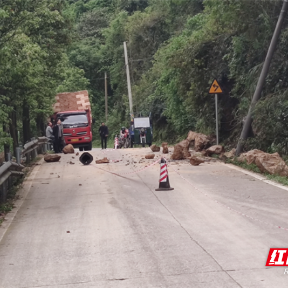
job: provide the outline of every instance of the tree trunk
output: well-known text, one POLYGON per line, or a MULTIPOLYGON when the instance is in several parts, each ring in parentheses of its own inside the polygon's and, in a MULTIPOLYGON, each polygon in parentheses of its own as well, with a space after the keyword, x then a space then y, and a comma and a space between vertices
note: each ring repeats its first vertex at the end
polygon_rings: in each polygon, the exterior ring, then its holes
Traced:
POLYGON ((19 144, 18 139, 17 122, 16 111, 15 106, 13 110, 10 114, 10 121, 9 126, 10 130, 10 134, 13 140, 13 152, 15 156, 16 154, 16 146, 17 148, 19 144))
MULTIPOLYGON (((8 161, 8 157, 7 153, 11 152, 10 151, 10 146, 6 144, 4 144, 4 155, 6 163, 8 161)), ((3 132, 7 132, 7 127, 4 123, 3 126, 3 132)))
POLYGON ((30 111, 28 103, 24 99, 23 106, 23 121, 22 119, 23 127, 23 145, 31 140, 31 136, 30 121, 30 111))
POLYGON ((43 118, 43 117, 41 114, 37 116, 37 124, 36 122, 37 128, 37 136, 45 136, 45 124, 43 118))

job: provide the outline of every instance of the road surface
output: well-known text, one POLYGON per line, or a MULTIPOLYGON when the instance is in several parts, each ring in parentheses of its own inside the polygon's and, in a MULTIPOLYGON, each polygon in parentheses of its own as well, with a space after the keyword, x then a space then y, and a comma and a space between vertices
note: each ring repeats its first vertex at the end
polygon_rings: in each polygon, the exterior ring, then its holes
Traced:
MULTIPOLYGON (((168 169, 172 191, 155 191, 159 183, 159 164, 151 165, 155 160, 142 160, 143 156, 150 151, 146 148, 120 150, 93 150, 94 162, 88 166, 83 166, 76 155, 62 155, 60 163, 46 163, 42 161, 34 169, 21 190, 21 199, 15 204, 18 208, 8 215, 8 219, 0 229, 0 288, 53 287, 74 288, 105 287, 109 288, 164 287, 194 288, 275 287, 280 288, 288 287, 288 275, 284 274, 286 267, 265 267, 268 254, 270 248, 288 247, 288 232, 276 226, 288 228, 288 191, 271 185, 221 163, 205 163, 195 168, 185 161, 170 162, 168 169), (108 164, 96 165, 95 160, 105 156, 114 161, 108 164)), ((161 153, 156 153, 156 158, 160 157, 161 153)))

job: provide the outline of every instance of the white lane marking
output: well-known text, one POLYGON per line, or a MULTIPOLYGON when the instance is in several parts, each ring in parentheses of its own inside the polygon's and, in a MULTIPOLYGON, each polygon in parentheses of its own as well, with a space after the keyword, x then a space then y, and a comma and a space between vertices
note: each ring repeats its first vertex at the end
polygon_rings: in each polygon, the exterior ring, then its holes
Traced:
POLYGON ((261 181, 262 181, 267 184, 271 185, 284 190, 288 191, 288 187, 287 187, 283 185, 267 179, 266 177, 256 174, 258 173, 251 172, 242 168, 236 166, 232 164, 228 164, 220 163, 223 165, 228 166, 228 167, 241 172, 248 175, 253 177, 261 181))

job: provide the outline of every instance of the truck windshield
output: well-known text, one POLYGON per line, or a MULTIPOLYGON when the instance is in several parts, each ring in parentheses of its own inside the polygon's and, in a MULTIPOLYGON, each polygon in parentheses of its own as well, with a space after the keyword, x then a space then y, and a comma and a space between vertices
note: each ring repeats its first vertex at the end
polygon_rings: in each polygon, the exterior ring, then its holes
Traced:
POLYGON ((61 121, 64 127, 66 127, 72 125, 79 127, 87 126, 88 125, 88 121, 87 116, 86 114, 61 114, 63 115, 58 115, 58 117, 61 121))

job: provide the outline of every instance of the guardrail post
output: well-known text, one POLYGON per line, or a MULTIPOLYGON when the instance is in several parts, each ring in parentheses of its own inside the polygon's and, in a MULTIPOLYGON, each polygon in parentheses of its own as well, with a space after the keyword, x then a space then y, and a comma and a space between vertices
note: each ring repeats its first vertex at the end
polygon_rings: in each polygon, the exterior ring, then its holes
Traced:
POLYGON ((17 164, 21 164, 21 150, 23 150, 19 147, 17 147, 16 150, 16 160, 17 164))
POLYGON ((7 154, 7 162, 11 161, 11 153, 9 151, 7 154))
POLYGON ((47 147, 48 143, 44 143, 43 146, 43 154, 46 154, 47 151, 47 147))
POLYGON ((29 152, 25 154, 26 158, 26 163, 28 164, 30 161, 31 156, 31 152, 29 152))
POLYGON ((31 160, 34 160, 36 157, 36 151, 35 150, 37 149, 34 149, 36 148, 32 149, 31 154, 31 160))
POLYGON ((0 203, 4 203, 5 201, 5 197, 4 186, 4 182, 1 186, 0 184, 0 203))
POLYGON ((7 181, 7 180, 3 182, 1 186, 0 184, 0 203, 4 203, 7 199, 8 188, 7 181))

